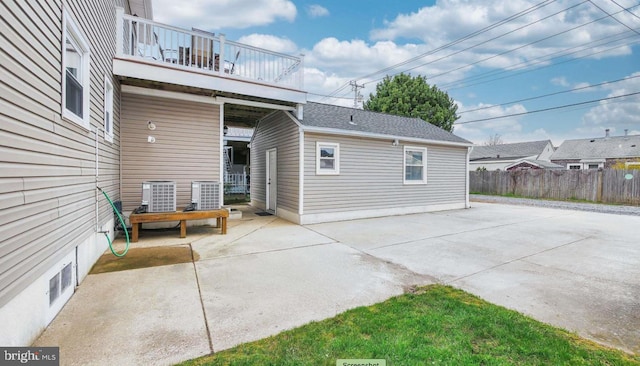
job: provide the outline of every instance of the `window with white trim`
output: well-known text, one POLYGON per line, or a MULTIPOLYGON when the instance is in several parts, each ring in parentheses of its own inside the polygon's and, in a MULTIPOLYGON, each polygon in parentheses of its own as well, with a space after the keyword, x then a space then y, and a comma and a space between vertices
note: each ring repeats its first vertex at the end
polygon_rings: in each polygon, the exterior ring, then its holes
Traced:
POLYGON ((108 75, 105 75, 104 96, 104 138, 109 142, 113 142, 113 138, 114 134, 113 129, 113 85, 108 75))
POLYGON ((581 170, 582 168, 582 164, 568 164, 567 168, 570 170, 581 170))
POLYGON ((316 175, 339 175, 339 143, 334 143, 316 142, 316 175))
POLYGON ((427 152, 427 148, 404 146, 404 184, 427 184, 427 179, 426 168, 427 152))
POLYGON ((63 15, 62 60, 63 67, 62 96, 62 116, 67 119, 80 125, 88 129, 90 127, 89 110, 90 86, 90 50, 88 44, 79 29, 65 8, 63 15))

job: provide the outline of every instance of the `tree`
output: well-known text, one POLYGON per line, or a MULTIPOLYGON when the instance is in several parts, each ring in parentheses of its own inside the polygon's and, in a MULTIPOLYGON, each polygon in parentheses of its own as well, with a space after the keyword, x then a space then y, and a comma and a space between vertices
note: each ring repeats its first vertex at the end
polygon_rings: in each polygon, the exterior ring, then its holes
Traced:
POLYGON ((492 146, 504 144, 504 142, 501 137, 501 135, 496 133, 496 134, 489 136, 488 140, 483 143, 483 145, 488 146, 492 146))
POLYGON ((426 81, 426 77, 422 76, 411 77, 411 75, 402 73, 392 77, 386 76, 383 81, 377 84, 375 94, 370 94, 369 100, 364 103, 364 109, 379 112, 402 116, 419 118, 450 132, 453 130, 453 123, 460 117, 456 114, 457 106, 447 93, 442 91, 435 86, 430 86, 426 81))

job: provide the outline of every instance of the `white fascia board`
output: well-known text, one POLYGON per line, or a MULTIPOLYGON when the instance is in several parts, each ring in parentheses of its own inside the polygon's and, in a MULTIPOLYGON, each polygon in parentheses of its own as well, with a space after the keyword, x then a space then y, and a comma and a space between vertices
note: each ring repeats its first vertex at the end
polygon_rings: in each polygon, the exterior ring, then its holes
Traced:
POLYGON ((164 65, 133 57, 122 56, 113 59, 113 71, 115 75, 153 81, 221 91, 282 101, 305 104, 307 92, 265 84, 232 76, 222 77, 218 75, 185 66, 164 65))
POLYGON ((225 97, 215 97, 219 102, 231 104, 240 105, 270 109, 288 111, 295 111, 296 107, 291 106, 287 106, 269 103, 260 102, 247 100, 238 99, 225 97))
POLYGON ((305 132, 326 134, 348 136, 371 138, 376 139, 395 140, 395 139, 406 142, 436 145, 462 147, 468 147, 474 145, 471 143, 464 143, 435 140, 416 138, 408 137, 397 135, 388 135, 355 131, 308 126, 307 126, 302 127, 305 132))
POLYGON ((288 118, 295 123, 298 128, 300 128, 304 130, 305 127, 300 123, 298 119, 293 116, 293 115, 289 113, 285 113, 288 118))
POLYGON ((181 100, 209 104, 221 105, 224 103, 218 102, 215 98, 185 93, 161 90, 134 86, 128 85, 121 85, 121 92, 125 94, 132 94, 149 96, 163 98, 181 100))
POLYGON ((251 141, 251 137, 247 137, 229 136, 224 136, 223 140, 226 141, 246 142, 250 142, 251 141))

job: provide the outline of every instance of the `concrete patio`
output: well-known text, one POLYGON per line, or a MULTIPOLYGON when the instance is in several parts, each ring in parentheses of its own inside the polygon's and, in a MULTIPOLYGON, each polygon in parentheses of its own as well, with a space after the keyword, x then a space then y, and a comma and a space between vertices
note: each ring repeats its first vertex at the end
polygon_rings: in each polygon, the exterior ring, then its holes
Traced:
POLYGON ((174 231, 144 235, 132 247, 171 245, 189 246, 200 257, 196 262, 89 275, 63 310, 36 342, 36 346, 60 346, 62 365, 171 364, 225 349, 241 343, 259 339, 316 320, 327 318, 354 307, 372 304, 403 293, 410 286, 436 283, 451 284, 492 302, 524 313, 542 321, 574 331, 585 337, 631 352, 640 353, 640 241, 638 237, 639 217, 474 202, 472 209, 301 226, 270 216, 257 216, 247 207, 242 220, 230 220, 228 234, 223 236, 210 228, 189 228, 187 239, 179 239, 174 231))

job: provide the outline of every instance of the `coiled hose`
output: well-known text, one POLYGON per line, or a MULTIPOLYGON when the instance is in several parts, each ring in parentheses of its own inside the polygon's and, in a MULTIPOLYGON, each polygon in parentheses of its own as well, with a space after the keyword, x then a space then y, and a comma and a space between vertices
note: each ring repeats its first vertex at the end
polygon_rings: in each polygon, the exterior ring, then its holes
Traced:
POLYGON ((109 203, 116 214, 121 224, 124 229, 126 240, 126 245, 124 251, 121 253, 116 252, 110 239, 108 232, 103 232, 108 241, 109 247, 112 253, 117 257, 123 257, 127 254, 130 245, 130 241, 126 225, 122 217, 112 201, 106 192, 99 187, 96 188, 102 193, 109 203))

